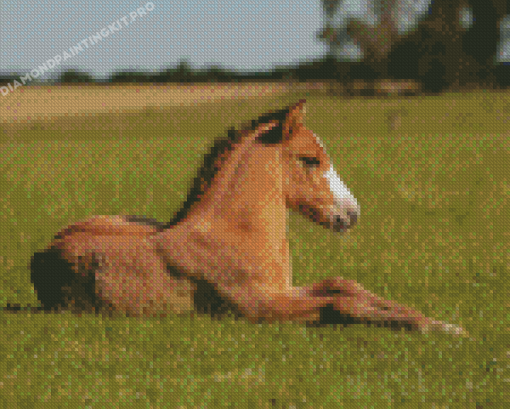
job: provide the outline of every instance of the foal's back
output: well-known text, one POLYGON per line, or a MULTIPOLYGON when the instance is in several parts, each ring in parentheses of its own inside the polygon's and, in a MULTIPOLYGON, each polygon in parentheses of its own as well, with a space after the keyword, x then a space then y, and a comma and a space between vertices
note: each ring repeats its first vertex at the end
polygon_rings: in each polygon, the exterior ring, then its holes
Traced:
POLYGON ((44 308, 50 310, 68 308, 76 312, 89 311, 117 313, 132 316, 149 316, 166 312, 181 313, 192 311, 195 307, 195 293, 198 285, 180 274, 171 266, 167 266, 155 250, 150 237, 159 232, 163 224, 141 216, 96 216, 70 226, 58 233, 50 246, 46 250, 34 254, 31 266, 31 277, 39 299, 44 308))

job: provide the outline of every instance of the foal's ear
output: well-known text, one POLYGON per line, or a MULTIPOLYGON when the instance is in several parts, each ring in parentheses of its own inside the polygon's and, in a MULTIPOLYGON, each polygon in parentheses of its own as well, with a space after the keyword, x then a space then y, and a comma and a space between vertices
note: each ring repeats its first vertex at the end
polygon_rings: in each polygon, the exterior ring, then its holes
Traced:
POLYGON ((263 124, 259 125, 253 132, 253 134, 249 138, 253 140, 257 139, 279 124, 279 122, 277 121, 270 121, 270 122, 263 124))
POLYGON ((283 125, 283 137, 286 139, 290 139, 297 130, 302 126, 304 121, 304 117, 306 113, 306 100, 302 99, 297 103, 289 108, 289 113, 283 125))

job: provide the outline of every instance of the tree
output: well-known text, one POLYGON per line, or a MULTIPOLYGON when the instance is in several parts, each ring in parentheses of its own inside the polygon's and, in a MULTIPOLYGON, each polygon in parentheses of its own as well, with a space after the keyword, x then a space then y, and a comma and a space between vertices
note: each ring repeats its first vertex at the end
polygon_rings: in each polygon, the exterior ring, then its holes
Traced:
POLYGON ((328 53, 333 55, 333 50, 349 36, 361 50, 363 63, 369 66, 369 71, 373 71, 375 75, 384 78, 388 78, 388 57, 393 46, 406 37, 408 28, 402 23, 405 17, 412 21, 425 10, 429 0, 422 0, 412 5, 406 4, 406 0, 367 0, 358 3, 359 9, 366 5, 366 14, 361 18, 350 12, 344 26, 336 27, 333 22, 335 16, 339 13, 345 13, 353 1, 331 0, 322 0, 326 23, 325 27, 318 33, 318 38, 326 42, 329 46, 328 53), (369 24, 361 19, 371 21, 374 24, 369 24))
POLYGON ((330 52, 342 38, 342 31, 347 31, 363 52, 363 60, 370 65, 384 77, 400 76, 404 75, 408 78, 419 78, 425 83, 425 87, 437 91, 453 84, 461 85, 472 82, 484 81, 490 83, 499 40, 499 23, 508 10, 506 0, 425 0, 412 3, 407 0, 382 0, 376 3, 372 0, 368 0, 367 7, 368 14, 365 19, 376 23, 372 24, 351 17, 345 27, 334 27, 332 23, 334 15, 343 11, 341 5, 345 4, 347 0, 322 0, 327 24, 318 36, 330 45, 330 52), (417 20, 407 30, 402 28, 406 20, 417 20))
POLYGON ((69 69, 61 73, 59 81, 61 83, 73 84, 82 83, 90 83, 94 82, 94 81, 90 74, 74 69, 69 69))
POLYGON ((8 83, 12 84, 15 81, 19 81, 20 79, 20 74, 12 73, 0 73, 0 85, 8 84, 8 83))
POLYGON ((222 67, 218 65, 211 65, 203 75, 208 81, 213 82, 227 82, 231 80, 232 75, 226 70, 222 67))
POLYGON ((338 45, 342 39, 344 28, 355 42, 362 49, 365 59, 372 57, 379 61, 386 57, 392 46, 400 37, 397 26, 398 20, 399 5, 396 0, 380 0, 377 5, 371 3, 367 3, 370 16, 374 21, 377 20, 377 16, 380 15, 380 21, 374 26, 368 24, 360 20, 351 17, 348 22, 346 27, 334 27, 333 23, 333 19, 336 13, 344 11, 340 9, 341 3, 346 3, 341 0, 322 0, 323 4, 323 8, 326 18, 326 25, 318 34, 319 39, 326 41, 331 46, 338 45))
POLYGON ((418 28, 393 46, 390 56, 391 60, 389 70, 395 75, 403 75, 401 66, 407 69, 406 75, 421 81, 425 92, 438 93, 450 87, 459 85, 463 82, 459 73, 462 67, 473 67, 473 62, 462 51, 462 39, 465 32, 469 29, 469 25, 461 24, 461 12, 467 8, 465 0, 436 1, 430 5, 427 16, 418 24, 418 28))
POLYGON ((152 82, 150 75, 146 73, 133 71, 129 70, 124 70, 122 71, 113 73, 109 78, 109 82, 114 83, 140 83, 138 84, 152 82))
POLYGON ((510 87, 510 15, 507 15, 505 18, 499 21, 499 24, 501 39, 500 45, 498 51, 498 56, 499 56, 494 72, 496 83, 499 88, 506 88, 510 87))

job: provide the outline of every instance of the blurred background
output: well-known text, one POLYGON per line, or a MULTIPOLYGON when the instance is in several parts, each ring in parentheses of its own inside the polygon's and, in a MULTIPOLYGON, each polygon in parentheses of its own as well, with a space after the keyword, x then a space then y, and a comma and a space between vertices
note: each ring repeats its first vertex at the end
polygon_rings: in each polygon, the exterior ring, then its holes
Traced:
POLYGON ((332 93, 346 91, 360 95, 378 92, 438 92, 471 88, 501 89, 510 86, 510 22, 508 1, 504 0, 311 0, 242 3, 220 0, 140 4, 134 1, 115 1, 106 5, 103 1, 47 3, 36 9, 30 8, 20 0, 0 4, 0 85, 20 81, 19 76, 32 72, 32 85, 57 83, 167 82, 296 81, 330 81, 332 93), (66 52, 71 56, 53 67, 50 61, 66 52), (108 35, 95 37, 103 28, 108 35), (386 79, 407 81, 385 83, 386 79))

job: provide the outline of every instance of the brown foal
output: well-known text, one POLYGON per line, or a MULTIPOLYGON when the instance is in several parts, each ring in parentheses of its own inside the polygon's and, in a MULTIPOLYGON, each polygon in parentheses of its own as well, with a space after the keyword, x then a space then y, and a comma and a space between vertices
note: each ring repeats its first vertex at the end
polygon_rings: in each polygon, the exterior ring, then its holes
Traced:
POLYGON ((96 216, 70 226, 59 233, 47 249, 34 255, 31 266, 33 283, 43 308, 49 310, 67 308, 77 311, 116 312, 130 316, 153 316, 165 313, 182 313, 197 310, 216 312, 227 306, 251 321, 296 320, 311 322, 343 322, 347 319, 424 331, 436 330, 458 335, 467 334, 461 327, 428 318, 413 309, 379 297, 356 282, 337 277, 304 287, 293 287, 290 252, 287 237, 288 209, 292 209, 334 232, 342 232, 352 227, 359 218, 360 210, 356 200, 337 175, 320 139, 303 125, 306 104, 303 100, 289 108, 262 116, 240 131, 230 130, 228 138, 217 142, 205 159, 205 163, 183 208, 170 223, 165 224, 140 216, 96 216))

